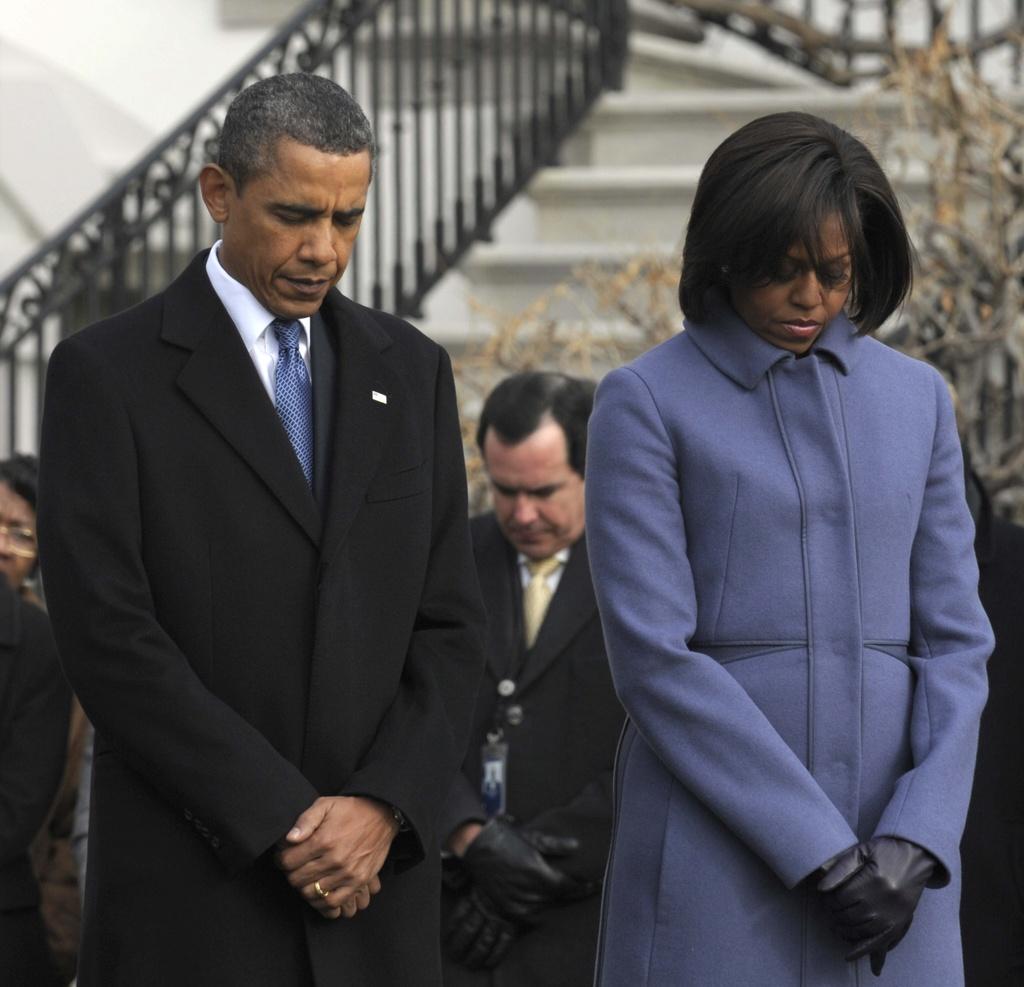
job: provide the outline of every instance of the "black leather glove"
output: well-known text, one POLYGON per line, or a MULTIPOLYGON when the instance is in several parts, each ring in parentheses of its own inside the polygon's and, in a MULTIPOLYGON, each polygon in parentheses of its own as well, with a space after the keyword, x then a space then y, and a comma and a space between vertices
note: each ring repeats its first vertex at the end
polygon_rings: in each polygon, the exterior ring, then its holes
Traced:
POLYGON ((446 926, 443 939, 446 950, 452 959, 471 969, 491 969, 499 963, 516 937, 518 927, 497 913, 492 904, 478 888, 472 888, 459 899, 453 909, 446 926))
POLYGON ((503 917, 517 923, 531 924, 542 909, 552 903, 586 896, 594 892, 596 885, 578 881, 551 864, 546 858, 560 858, 572 853, 579 845, 575 838, 558 836, 518 827, 507 817, 498 817, 489 821, 465 851, 462 862, 474 885, 503 917))
POLYGON ((937 866, 935 858, 927 851, 911 842, 891 837, 881 837, 848 849, 830 862, 818 886, 830 913, 832 930, 844 940, 855 945, 845 958, 851 961, 870 953, 872 971, 877 977, 881 973, 887 952, 900 942, 910 927, 915 909, 925 886, 937 866))

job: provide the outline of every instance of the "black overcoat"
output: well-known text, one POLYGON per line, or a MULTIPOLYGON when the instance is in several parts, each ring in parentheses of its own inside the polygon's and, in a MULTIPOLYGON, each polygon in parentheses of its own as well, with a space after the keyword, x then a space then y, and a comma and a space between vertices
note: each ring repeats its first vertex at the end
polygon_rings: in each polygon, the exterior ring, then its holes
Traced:
POLYGON ((336 357, 336 399, 326 415, 314 357, 318 477, 330 476, 325 510, 321 512, 238 333, 206 278, 204 252, 164 293, 61 342, 50 359, 41 456, 39 514, 51 615, 64 667, 97 731, 80 987, 427 985, 438 984, 436 815, 463 751, 479 665, 482 616, 469 544, 463 459, 449 359, 442 349, 402 321, 330 293, 320 311, 336 357), (303 902, 273 867, 269 851, 318 795, 368 794, 399 807, 411 826, 394 843, 378 897, 353 920, 325 921, 303 902), (324 421, 333 435, 324 450, 324 421))
POLYGON ((1024 527, 995 517, 988 499, 978 483, 981 498, 976 520, 976 550, 979 566, 979 595, 995 633, 995 649, 988 664, 989 699, 981 721, 978 754, 972 796, 961 848, 962 868, 961 926, 967 987, 1020 987, 1024 979, 1024 753, 1024 527))
POLYGON ((0 983, 8 987, 42 987, 56 982, 56 972, 48 949, 39 910, 39 888, 30 862, 29 845, 45 821, 63 774, 71 695, 58 663, 57 654, 46 613, 16 596, 0 576, 0 983))
MULTIPOLYGON (((518 821, 551 833, 579 838, 579 851, 556 865, 580 879, 599 884, 603 877, 610 839, 612 811, 611 780, 615 749, 625 716, 613 689, 590 574, 585 537, 575 544, 533 648, 524 654, 522 640, 522 592, 515 551, 504 537, 492 513, 474 518, 471 526, 476 563, 488 616, 487 659, 476 703, 468 753, 442 814, 440 829, 444 837, 466 819, 480 818, 480 746, 495 723, 501 724, 509 746, 508 775, 508 812, 518 821), (498 682, 515 680, 516 689, 510 696, 499 696, 498 682)), ((589 898, 548 909, 540 926, 522 935, 493 973, 471 971, 445 959, 445 987, 589 987, 592 981, 600 908, 599 891, 589 898)), ((446 891, 446 912, 453 902, 446 891)))

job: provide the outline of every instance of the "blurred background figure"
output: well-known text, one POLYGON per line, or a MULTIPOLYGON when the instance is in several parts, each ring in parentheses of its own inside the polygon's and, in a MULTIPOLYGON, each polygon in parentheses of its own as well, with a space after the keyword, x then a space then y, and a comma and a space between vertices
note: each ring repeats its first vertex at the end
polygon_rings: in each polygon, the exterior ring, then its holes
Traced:
POLYGON ((64 764, 70 695, 60 669, 48 620, 40 608, 18 596, 9 585, 20 572, 23 580, 33 568, 35 531, 7 491, 0 509, 0 558, 5 578, 0 580, 0 983, 7 987, 51 987, 68 981, 58 976, 40 913, 40 891, 30 857, 30 843, 45 821, 60 781, 64 764))
MULTIPOLYGON (((72 980, 76 969, 80 922, 80 906, 77 870, 70 846, 71 825, 75 806, 82 749, 88 730, 88 724, 78 703, 72 699, 68 722, 60 726, 60 736, 67 730, 67 755, 63 762, 63 774, 56 797, 31 846, 31 860, 38 880, 41 912, 46 932, 46 939, 62 983, 72 980)), ((28 455, 16 455, 0 463, 0 524, 4 532, 0 540, 0 570, 8 586, 28 604, 41 611, 43 605, 39 588, 36 530, 37 459, 28 455)), ((49 655, 44 655, 43 667, 62 678, 49 663, 49 655)), ((40 732, 48 721, 44 718, 39 721, 40 732)))
POLYGON ((37 591, 38 555, 36 536, 36 515, 37 459, 32 456, 19 454, 0 462, 0 522, 6 529, 0 544, 0 571, 10 588, 30 602, 41 607, 42 603, 37 591))
POLYGON ((442 814, 438 832, 450 834, 442 929, 446 948, 445 985, 584 987, 591 984, 599 919, 599 895, 611 830, 611 771, 623 714, 613 689, 591 581, 584 532, 584 463, 588 419, 593 405, 594 383, 555 373, 529 372, 506 379, 486 398, 476 437, 490 483, 494 509, 471 522, 475 559, 488 616, 487 663, 478 694, 468 754, 442 814))
POLYGON ((967 500, 976 524, 975 548, 979 567, 979 596, 995 633, 995 649, 988 663, 989 699, 982 717, 973 791, 961 848, 963 875, 961 903, 961 926, 967 987, 1020 987, 1024 982, 1024 773, 1024 718, 1021 713, 1024 702, 1024 528, 996 516, 987 492, 971 466, 965 446, 967 500))

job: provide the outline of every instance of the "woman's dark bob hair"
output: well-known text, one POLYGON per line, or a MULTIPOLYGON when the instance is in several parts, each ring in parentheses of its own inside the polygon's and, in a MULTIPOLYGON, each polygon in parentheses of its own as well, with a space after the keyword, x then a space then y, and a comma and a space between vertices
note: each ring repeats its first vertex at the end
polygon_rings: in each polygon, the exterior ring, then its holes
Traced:
POLYGON ((762 117, 738 129, 713 152, 701 174, 688 224, 679 292, 680 303, 686 318, 699 322, 708 316, 708 292, 734 283, 752 287, 773 280, 792 246, 802 244, 815 268, 822 268, 822 232, 828 218, 837 217, 850 251, 852 284, 846 312, 862 334, 873 333, 909 294, 913 276, 913 251, 893 189, 874 156, 860 141, 834 124, 804 112, 785 112, 762 117))

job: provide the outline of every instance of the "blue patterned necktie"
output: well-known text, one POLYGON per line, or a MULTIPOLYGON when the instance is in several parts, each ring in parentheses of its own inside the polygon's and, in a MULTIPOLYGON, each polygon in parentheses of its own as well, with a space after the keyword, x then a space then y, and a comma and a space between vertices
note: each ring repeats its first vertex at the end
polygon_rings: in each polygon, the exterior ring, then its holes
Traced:
POLYGON ((274 319, 272 327, 279 344, 279 353, 275 370, 275 400, 276 408, 299 462, 308 484, 312 487, 314 451, 313 442, 312 386, 307 369, 300 352, 299 343, 302 327, 297 320, 274 319))

